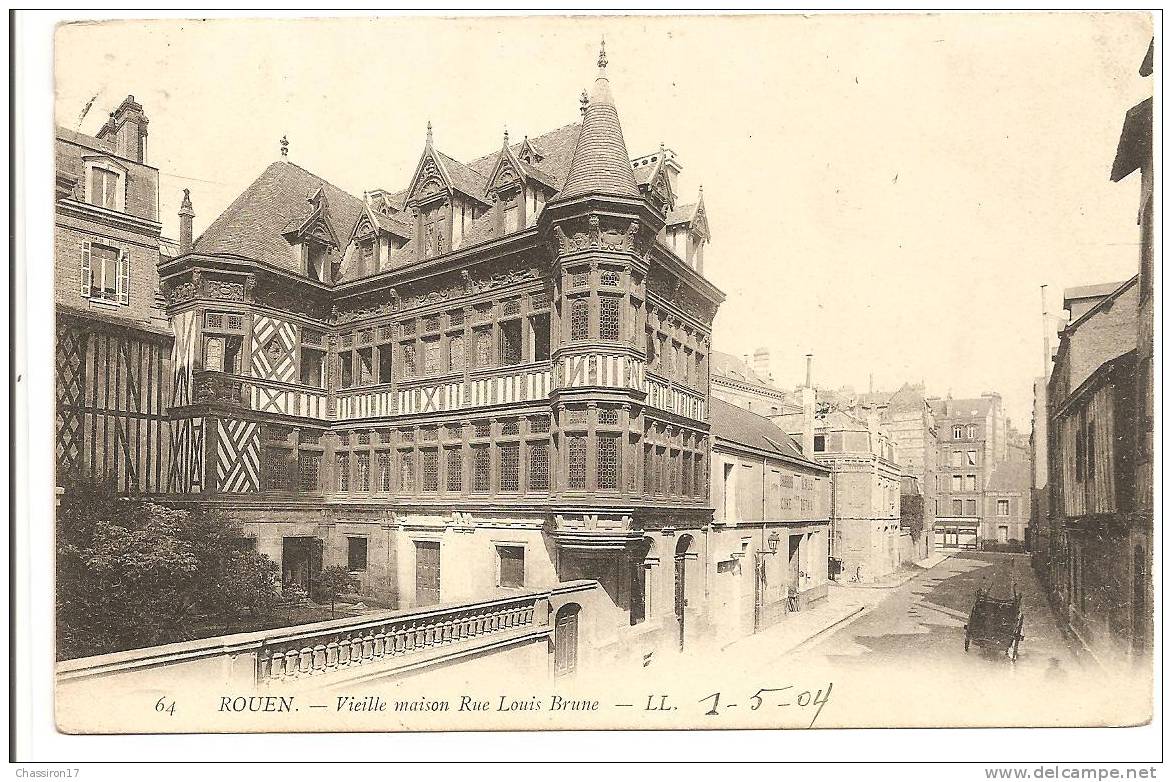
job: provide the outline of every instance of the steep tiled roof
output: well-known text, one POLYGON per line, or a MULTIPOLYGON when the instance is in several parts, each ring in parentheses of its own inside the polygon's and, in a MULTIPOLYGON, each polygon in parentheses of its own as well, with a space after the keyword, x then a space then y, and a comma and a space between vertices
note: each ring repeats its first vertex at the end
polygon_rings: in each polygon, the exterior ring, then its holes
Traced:
POLYGON ((824 415, 816 418, 815 425, 816 429, 826 431, 863 432, 868 431, 867 423, 861 419, 842 410, 833 409, 824 415))
POLYGON ((483 201, 487 184, 485 176, 473 170, 459 161, 437 150, 435 154, 441 159, 455 189, 483 201))
POLYGON ((934 413, 941 418, 969 418, 980 419, 988 415, 993 404, 993 399, 986 397, 968 399, 934 399, 929 401, 934 413))
POLYGON ((1106 283, 1072 287, 1064 290, 1064 301, 1068 301, 1087 298, 1095 298, 1107 296, 1123 285, 1124 281, 1106 283))
POLYGON ((698 203, 691 203, 689 204, 679 205, 670 212, 665 225, 673 225, 683 223, 691 222, 695 215, 698 203))
POLYGON ((800 459, 808 462, 796 441, 768 419, 717 398, 711 398, 710 415, 711 432, 716 437, 732 443, 770 452, 791 459, 800 459))
POLYGON ((892 412, 922 411, 924 404, 923 386, 914 386, 905 382, 901 388, 890 398, 888 410, 892 412))
POLYGON ((288 242, 282 234, 286 227, 303 223, 313 213, 308 198, 320 188, 325 189, 334 230, 342 242, 348 238, 363 208, 362 201, 315 175, 288 161, 280 160, 269 165, 261 175, 232 202, 195 242, 194 250, 201 253, 238 255, 285 268, 294 268, 288 242))
MULTIPOLYGON (((528 140, 530 146, 536 148, 543 155, 543 159, 533 167, 522 163, 528 172, 531 167, 547 177, 556 189, 560 189, 564 186, 569 170, 578 136, 582 127, 581 123, 572 123, 528 140)), ((486 180, 490 176, 500 153, 499 151, 474 159, 468 166, 486 180)), ((526 144, 524 139, 522 142, 511 144, 509 148, 514 155, 518 155, 526 144)))
POLYGON ((622 133, 617 110, 614 104, 605 68, 606 60, 604 51, 599 58, 599 72, 587 106, 566 183, 556 200, 565 200, 591 194, 620 196, 634 198, 641 197, 622 133))
POLYGON ((1151 160, 1152 150, 1152 119, 1153 99, 1148 98, 1130 109, 1126 114, 1110 176, 1111 181, 1119 181, 1144 165, 1151 160))

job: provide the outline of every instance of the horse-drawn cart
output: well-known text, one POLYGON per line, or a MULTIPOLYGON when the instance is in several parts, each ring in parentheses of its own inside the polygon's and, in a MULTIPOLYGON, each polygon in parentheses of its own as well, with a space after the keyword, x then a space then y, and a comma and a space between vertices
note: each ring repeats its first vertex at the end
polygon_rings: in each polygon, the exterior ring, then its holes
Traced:
POLYGON ((1012 661, 1016 661, 1020 642, 1023 638, 1024 615, 1021 610, 1022 599, 1015 586, 1012 597, 1007 599, 992 598, 988 588, 979 589, 966 628, 964 647, 967 653, 972 643, 985 650, 1003 653, 1012 661))

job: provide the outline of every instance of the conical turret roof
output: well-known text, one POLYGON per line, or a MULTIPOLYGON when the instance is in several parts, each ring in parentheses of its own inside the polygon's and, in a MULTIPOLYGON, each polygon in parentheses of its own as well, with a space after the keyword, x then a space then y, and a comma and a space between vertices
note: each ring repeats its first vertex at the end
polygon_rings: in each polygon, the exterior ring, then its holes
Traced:
POLYGON ((606 71, 607 62, 604 41, 598 60, 599 71, 588 102, 585 107, 581 132, 578 139, 565 185, 555 200, 561 201, 587 195, 607 195, 634 198, 641 198, 626 147, 606 71))

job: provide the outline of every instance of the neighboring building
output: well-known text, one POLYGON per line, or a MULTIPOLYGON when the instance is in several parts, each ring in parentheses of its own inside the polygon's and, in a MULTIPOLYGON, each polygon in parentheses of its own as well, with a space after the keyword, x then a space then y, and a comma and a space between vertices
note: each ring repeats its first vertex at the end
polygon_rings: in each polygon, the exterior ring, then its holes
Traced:
POLYGON ((155 493, 168 491, 168 470, 171 460, 171 431, 166 409, 170 401, 172 340, 159 292, 160 227, 158 215, 158 170, 147 163, 147 118, 141 105, 128 95, 94 137, 58 126, 55 143, 56 189, 55 193, 54 260, 56 319, 56 463, 58 487, 74 478, 105 479, 122 492, 155 493))
POLYGON ((812 454, 815 459, 830 469, 831 556, 842 562, 844 579, 875 580, 891 573, 900 565, 899 542, 901 521, 900 498, 902 473, 894 458, 894 449, 888 436, 880 427, 877 413, 865 420, 839 410, 831 410, 815 419, 812 454))
POLYGON ((1151 550, 1150 527, 1145 527, 1138 505, 1136 474, 1136 343, 1138 312, 1138 276, 1102 298, 1063 330, 1048 388, 1049 425, 1049 496, 1050 584, 1072 628, 1086 645, 1110 655, 1125 653, 1136 644, 1134 629, 1146 632, 1145 620, 1151 605, 1141 587, 1148 577, 1146 558, 1151 550))
MULTIPOLYGON (((1153 543, 1154 390, 1153 386, 1154 324, 1152 98, 1128 110, 1111 173, 1114 182, 1141 171, 1138 223, 1140 227, 1139 274, 1120 285, 1076 289, 1065 298, 1072 320, 1062 333, 1047 391, 1048 425, 1048 507, 1045 556, 1038 559, 1052 594, 1077 637, 1102 663, 1149 662, 1152 646, 1154 599, 1152 581, 1153 543)), ((1142 76, 1152 75, 1153 42, 1139 70, 1142 76)))
POLYGON ((996 532, 985 515, 985 492, 995 467, 1007 459, 1009 433, 999 394, 990 393, 974 399, 929 399, 937 424, 940 462, 936 479, 936 504, 935 545, 939 547, 974 549, 979 548, 981 540, 995 539, 996 532))
POLYGON ((707 604, 709 621, 717 637, 734 637, 763 629, 827 595, 830 524, 829 514, 830 470, 803 455, 797 443, 769 420, 715 397, 711 401, 712 451, 711 499, 715 508, 712 531, 708 536, 707 604))
MULTIPOLYGON (((1047 399, 1046 394, 1047 376, 1034 379, 1031 430, 1029 438, 1030 478, 1030 513, 1026 536, 1026 547, 1030 551, 1032 564, 1041 574, 1049 570, 1050 533, 1048 522, 1047 462, 1048 424, 1047 399)), ((1052 357, 1047 349, 1046 363, 1052 363, 1052 357)))
POLYGON ((906 551, 903 561, 924 559, 930 555, 935 546, 935 525, 937 510, 937 477, 939 473, 939 453, 938 430, 933 412, 925 397, 923 384, 913 385, 906 383, 882 406, 881 421, 891 439, 895 461, 901 468, 904 478, 901 484, 901 531, 908 539, 901 542, 901 551, 906 551))
POLYGON ((160 267, 176 342, 174 486, 192 500, 230 507, 291 584, 308 585, 322 565, 345 564, 360 578, 362 594, 395 607, 419 606, 584 578, 600 582, 612 605, 595 646, 619 656, 689 641, 704 627, 710 505, 709 354, 712 321, 723 295, 699 273, 708 232, 703 207, 677 204, 679 162, 673 154, 631 159, 626 149, 602 54, 592 95, 583 102, 581 122, 511 143, 465 164, 438 150, 430 129, 407 188, 355 197, 283 158, 273 163, 191 244, 192 208, 181 210, 181 254, 160 267), (649 550, 671 569, 646 587, 649 550), (631 643, 630 625, 643 625, 631 643))
POLYGON ((751 357, 738 358, 730 354, 715 351, 711 353, 710 364, 712 395, 734 405, 766 417, 801 412, 801 402, 795 403, 786 393, 775 385, 770 368, 770 357, 767 348, 758 348, 751 357))
POLYGON ((1029 463, 1024 452, 1011 448, 1010 458, 995 467, 984 492, 983 524, 981 535, 982 548, 992 545, 1016 548, 1024 544, 1029 523, 1031 503, 1030 490, 1029 463))

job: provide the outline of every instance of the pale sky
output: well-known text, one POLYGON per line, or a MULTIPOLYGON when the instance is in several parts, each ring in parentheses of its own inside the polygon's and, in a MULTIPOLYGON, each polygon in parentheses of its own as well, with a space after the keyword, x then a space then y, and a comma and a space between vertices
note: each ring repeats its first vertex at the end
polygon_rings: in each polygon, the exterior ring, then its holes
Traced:
POLYGON ((1153 79, 1137 75, 1153 30, 1149 14, 835 15, 752 17, 554 17, 123 22, 62 26, 57 33, 57 122, 77 129, 79 111, 96 92, 98 99, 79 129, 93 134, 125 95, 133 92, 149 117, 149 162, 161 170, 163 234, 175 237, 181 188, 191 188, 198 233, 275 158, 282 134, 290 138, 290 160, 358 196, 366 189, 404 189, 423 148, 426 122, 433 121, 436 147, 462 161, 498 150, 506 125, 513 141, 579 120, 578 96, 593 80, 599 37, 606 35, 611 82, 630 155, 642 155, 666 143, 682 160, 681 199, 691 201, 702 183, 713 239, 706 251, 706 275, 728 295, 714 326, 714 348, 740 355, 767 346, 779 385, 790 388, 804 377, 804 352, 814 351, 816 383, 865 390, 872 372, 878 389, 924 379, 931 394, 964 396, 999 390, 1018 428, 1028 431, 1031 383, 1042 365, 1040 284, 1049 283, 1051 310, 1059 308, 1063 287, 1127 279, 1138 270, 1138 175, 1116 184, 1108 178, 1125 111, 1153 93, 1153 79))

